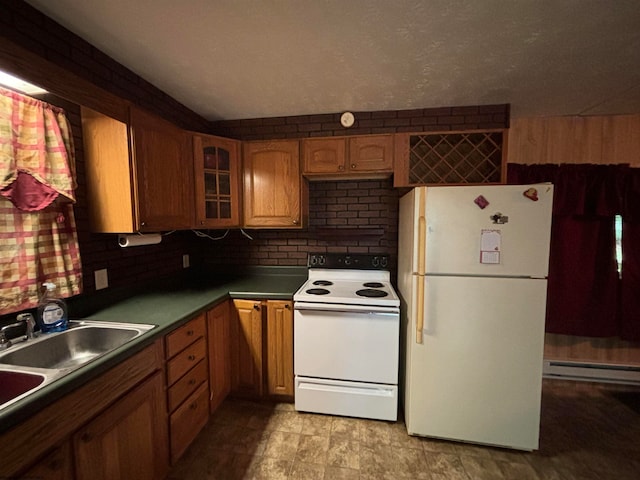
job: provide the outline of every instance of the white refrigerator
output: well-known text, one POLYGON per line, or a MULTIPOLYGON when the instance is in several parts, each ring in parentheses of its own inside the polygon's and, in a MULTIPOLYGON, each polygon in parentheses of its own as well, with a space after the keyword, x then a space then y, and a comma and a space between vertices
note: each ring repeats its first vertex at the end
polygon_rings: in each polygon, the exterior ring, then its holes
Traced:
POLYGON ((538 449, 548 264, 553 190, 552 184, 533 185, 465 186, 419 187, 400 198, 398 280, 401 304, 404 351, 404 413, 408 434, 527 450, 538 449))

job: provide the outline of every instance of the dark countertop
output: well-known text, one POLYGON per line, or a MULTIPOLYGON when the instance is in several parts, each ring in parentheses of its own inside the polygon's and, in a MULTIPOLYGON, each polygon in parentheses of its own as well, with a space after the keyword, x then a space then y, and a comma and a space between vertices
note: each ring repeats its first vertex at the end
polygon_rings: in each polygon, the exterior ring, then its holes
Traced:
POLYGON ((70 303, 70 318, 116 322, 152 324, 156 327, 106 355, 102 356, 7 407, 0 409, 0 432, 6 431, 28 417, 30 413, 46 406, 151 344, 160 337, 228 298, 263 299, 292 299, 294 292, 307 280, 307 269, 303 267, 250 267, 241 273, 225 274, 197 274, 190 277, 183 276, 177 279, 165 279, 152 286, 142 287, 126 296, 122 292, 114 293, 106 291, 92 298, 86 298, 70 303))

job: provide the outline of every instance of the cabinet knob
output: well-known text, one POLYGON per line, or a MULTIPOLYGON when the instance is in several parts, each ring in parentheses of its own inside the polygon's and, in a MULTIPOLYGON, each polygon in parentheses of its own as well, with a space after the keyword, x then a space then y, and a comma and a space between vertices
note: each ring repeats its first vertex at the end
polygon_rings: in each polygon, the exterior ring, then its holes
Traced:
POLYGON ((344 166, 343 165, 339 165, 338 168, 339 171, 343 171, 344 170, 344 166))
POLYGON ((193 330, 189 330, 186 332, 187 336, 192 336, 194 335, 194 331, 193 330))
POLYGON ((142 221, 141 224, 141 226, 145 226, 146 224, 146 222, 142 221))
POLYGON ((197 402, 196 404, 195 402, 191 404, 190 407, 191 410, 195 410, 197 407, 197 402))
POLYGON ((188 358, 188 360, 193 361, 196 359, 196 356, 192 354, 193 355, 189 355, 188 358))
POLYGON ((358 166, 356 164, 351 164, 351 169, 354 169, 358 166))
POLYGON ((190 379, 189 383, 188 381, 189 385, 195 385, 196 381, 195 379, 190 379))
POLYGON ((296 219, 294 219, 292 223, 295 225, 299 224, 298 223, 298 220, 296 219))
POLYGON ((291 305, 287 303, 288 304, 285 304, 284 308, 287 309, 291 309, 291 305))

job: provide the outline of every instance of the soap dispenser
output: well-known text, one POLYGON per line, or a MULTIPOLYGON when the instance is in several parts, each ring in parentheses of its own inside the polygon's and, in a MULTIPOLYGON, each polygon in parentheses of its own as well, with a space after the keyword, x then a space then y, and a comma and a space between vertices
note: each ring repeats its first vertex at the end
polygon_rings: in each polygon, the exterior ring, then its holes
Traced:
POLYGON ((68 329, 68 315, 66 303, 56 295, 56 284, 47 282, 42 285, 45 289, 37 308, 37 320, 42 333, 62 331, 68 329))

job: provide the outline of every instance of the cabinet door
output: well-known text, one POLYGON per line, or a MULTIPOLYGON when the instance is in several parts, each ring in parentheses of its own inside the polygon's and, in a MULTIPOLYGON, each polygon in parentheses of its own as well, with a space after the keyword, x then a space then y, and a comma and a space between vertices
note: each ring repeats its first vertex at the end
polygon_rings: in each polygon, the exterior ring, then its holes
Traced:
POLYGON ((302 228, 302 212, 303 186, 300 174, 299 141, 272 141, 270 142, 249 142, 244 144, 244 226, 252 227, 302 228))
POLYGON ((346 155, 346 142, 344 138, 324 138, 320 139, 302 139, 303 163, 303 173, 308 174, 339 173, 345 171, 346 155))
POLYGON ((184 131, 161 119, 136 109, 131 109, 131 123, 135 170, 135 180, 137 196, 138 226, 140 231, 155 231, 192 228, 193 222, 193 180, 192 149, 190 136, 184 131))
POLYGON ((262 306, 260 301, 244 300, 235 299, 233 303, 231 323, 231 391, 236 394, 251 396, 261 396, 263 391, 262 330, 262 306))
POLYGON ((76 433, 73 438, 75 452, 77 480, 123 479, 152 480, 164 477, 168 470, 168 436, 166 407, 162 375, 158 372, 109 408, 76 433))
POLYGON ((65 442, 63 445, 47 453, 45 457, 23 474, 18 477, 24 479, 54 480, 68 480, 73 478, 73 466, 71 454, 71 446, 69 442, 65 442))
POLYGON ((231 388, 230 353, 229 347, 230 341, 230 306, 229 302, 224 302, 207 312, 209 356, 210 400, 210 411, 213 413, 226 397, 229 393, 231 388))
POLYGON ((240 142, 215 136, 195 135, 193 139, 194 153, 194 172, 196 207, 196 227, 210 228, 229 227, 240 227, 240 173, 239 156, 240 142))
POLYGON ((366 136, 349 138, 349 170, 355 172, 387 172, 391 173, 393 170, 393 135, 377 135, 375 136, 366 136))
POLYGON ((293 346, 293 310, 291 301, 282 301, 268 300, 267 305, 267 376, 268 394, 273 395, 294 396, 293 346))

